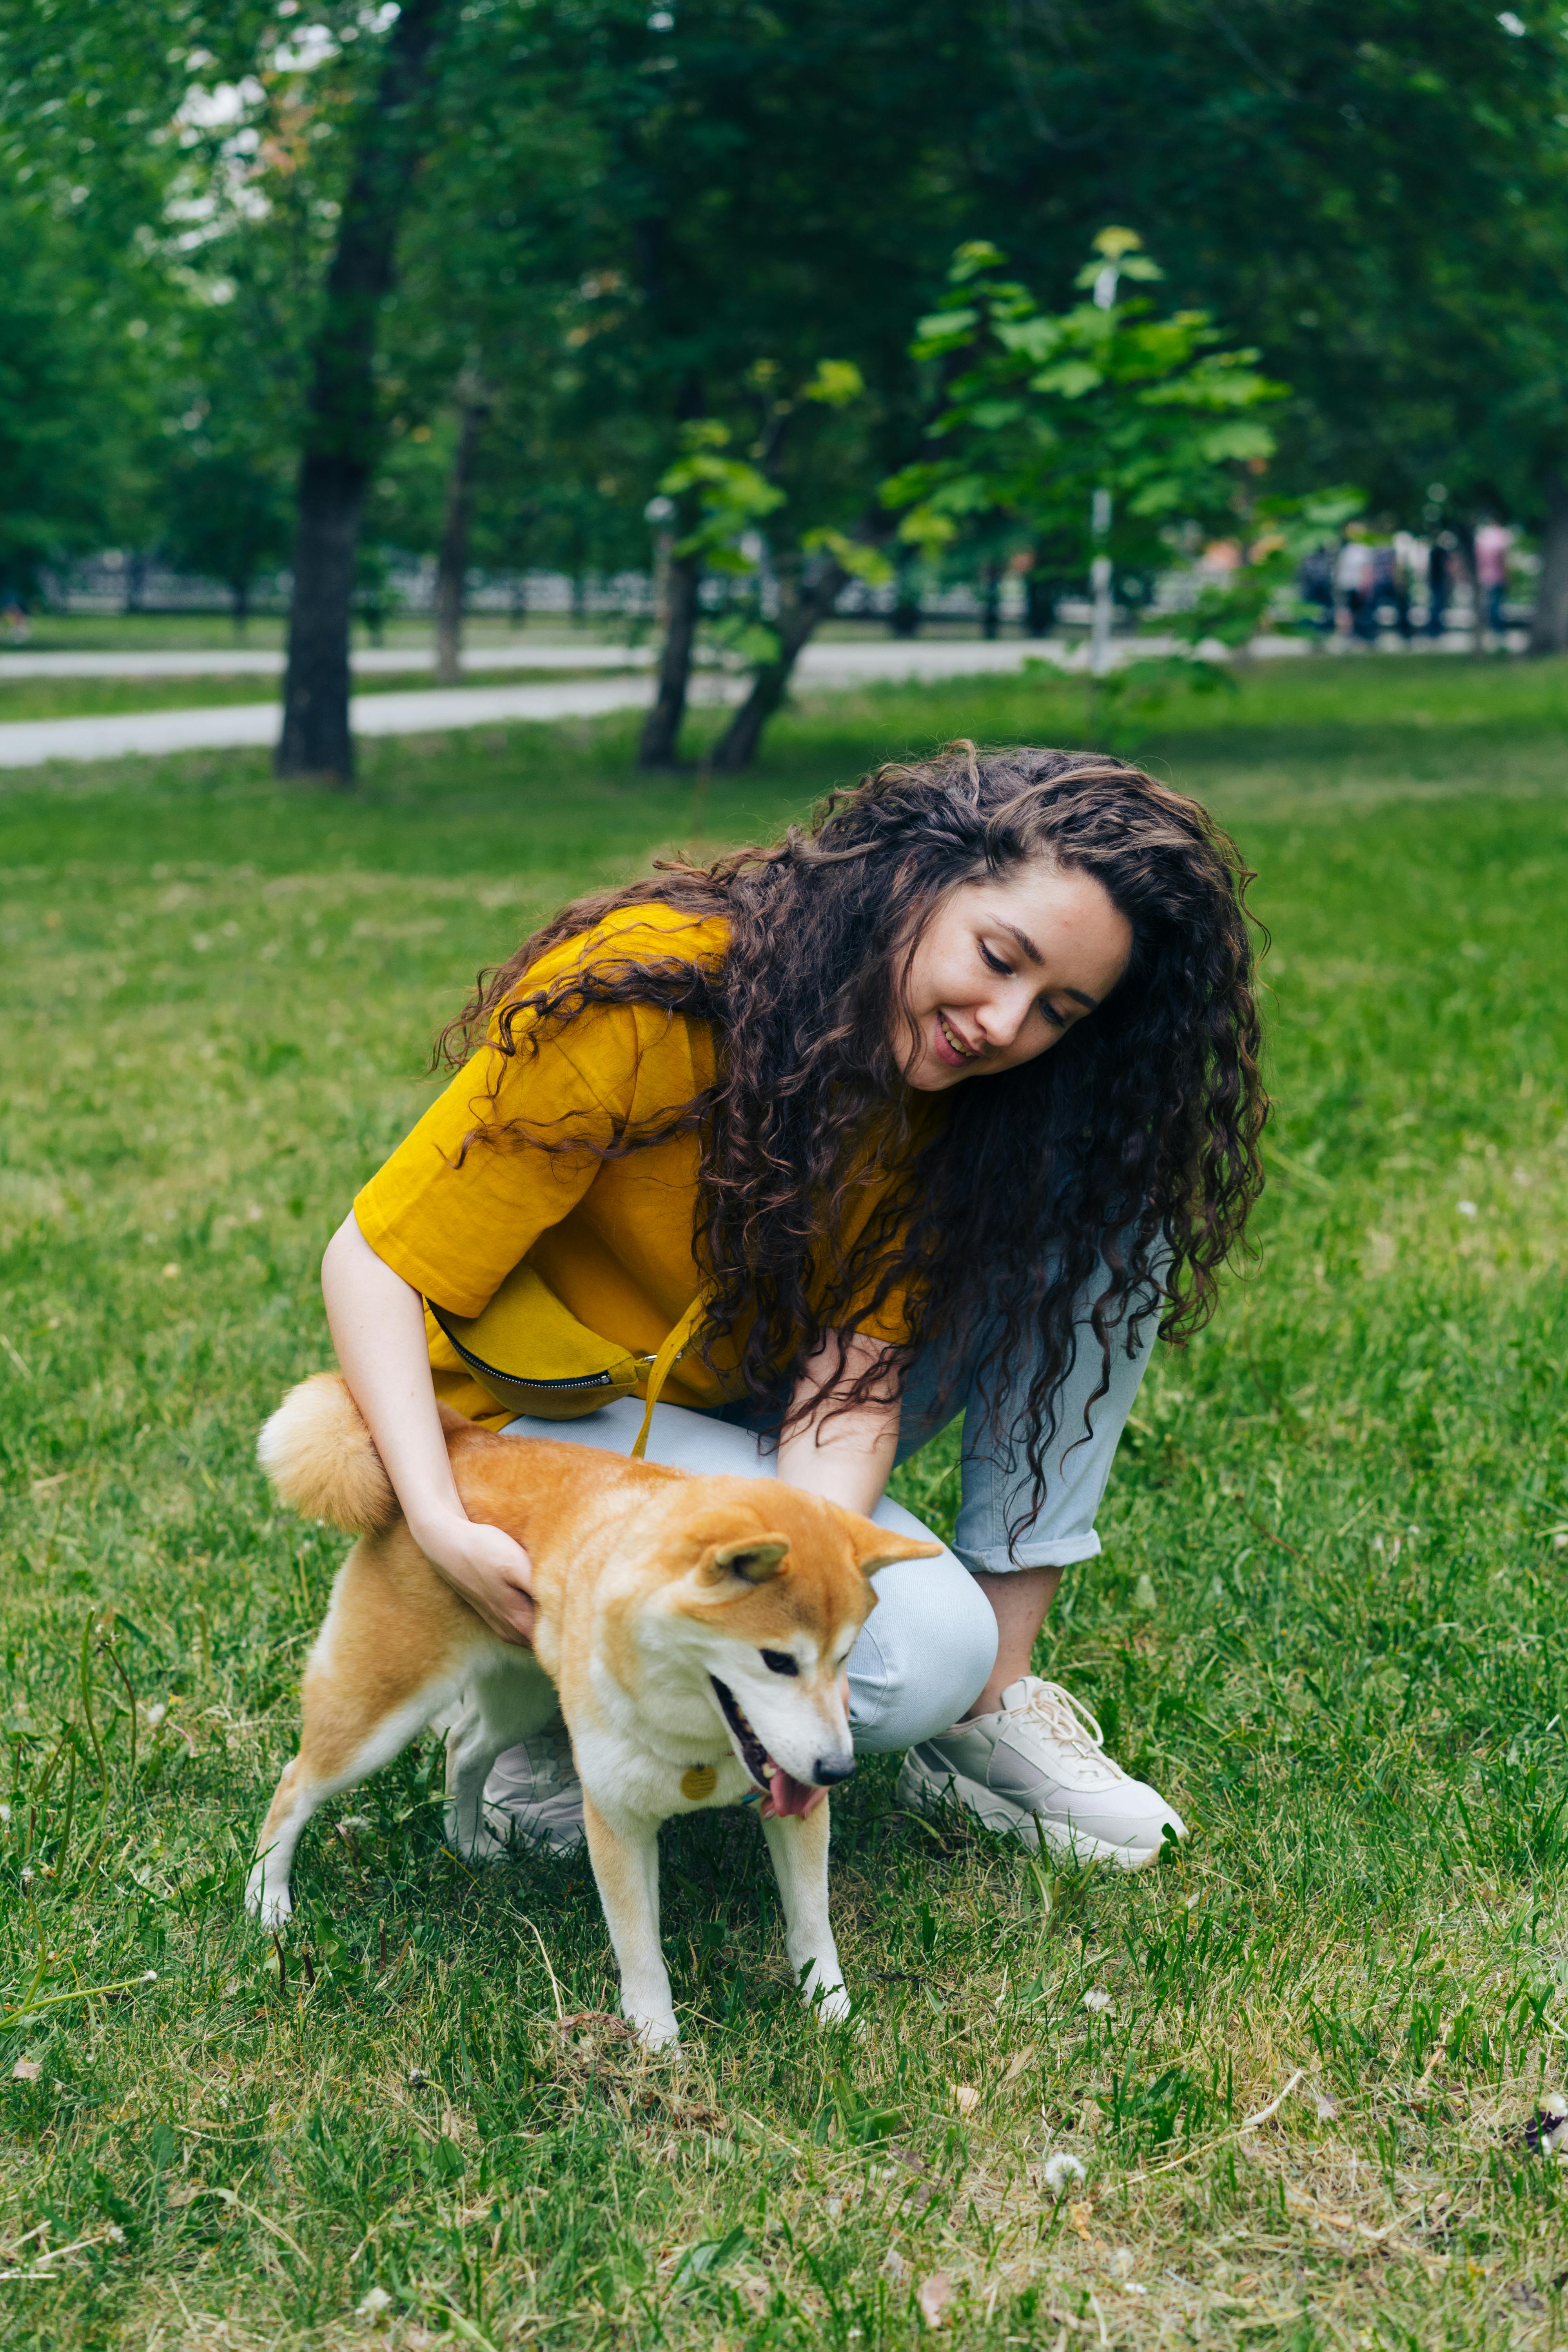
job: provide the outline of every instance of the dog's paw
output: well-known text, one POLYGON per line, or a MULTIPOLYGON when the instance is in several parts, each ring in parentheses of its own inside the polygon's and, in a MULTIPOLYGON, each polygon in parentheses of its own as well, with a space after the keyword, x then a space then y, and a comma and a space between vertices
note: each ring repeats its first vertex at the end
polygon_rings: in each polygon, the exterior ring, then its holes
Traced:
POLYGON ((805 1996, 819 2025, 826 2028, 843 2024, 850 2018, 852 2006, 850 1998, 842 1981, 828 1985, 818 1985, 806 1988, 805 1996))
POLYGON ((678 2054, 680 2040, 679 2026, 672 2011, 642 2016, 627 2011, 628 2021, 635 2028, 640 2042, 648 2053, 671 2056, 678 2054))
POLYGON ((288 1884, 268 1887, 264 1874, 258 1869, 247 1884, 245 1895, 245 1907, 264 1929, 274 1931, 281 1928, 290 1917, 292 1909, 291 1898, 288 1884))

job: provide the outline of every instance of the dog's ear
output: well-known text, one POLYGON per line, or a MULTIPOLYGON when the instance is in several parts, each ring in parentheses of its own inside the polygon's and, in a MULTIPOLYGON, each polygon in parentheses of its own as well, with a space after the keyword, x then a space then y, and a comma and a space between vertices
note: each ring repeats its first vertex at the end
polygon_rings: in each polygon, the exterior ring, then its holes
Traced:
POLYGON ((705 1581, 719 1583, 738 1580, 751 1585, 758 1585, 782 1574, 790 1549, 788 1540, 781 1535, 767 1534, 706 1547, 700 1569, 705 1581))
POLYGON ((868 1578, 877 1570, 896 1562, 910 1559, 939 1557, 944 1548, 934 1540, 910 1538, 879 1526, 859 1515, 836 1506, 847 1530, 854 1549, 856 1564, 868 1578))

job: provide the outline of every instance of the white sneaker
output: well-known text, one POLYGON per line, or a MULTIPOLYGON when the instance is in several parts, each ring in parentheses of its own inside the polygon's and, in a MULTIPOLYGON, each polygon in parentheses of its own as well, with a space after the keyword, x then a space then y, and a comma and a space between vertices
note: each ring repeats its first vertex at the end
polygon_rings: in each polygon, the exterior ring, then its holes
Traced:
POLYGON ((936 1811, 945 1799, 958 1801, 991 1831, 1016 1836, 1033 1850, 1042 1843, 1063 1857, 1082 1863, 1109 1860, 1130 1871, 1153 1861, 1170 1839, 1185 1837, 1184 1823, 1151 1786, 1131 1779, 1103 1750, 1103 1735, 1093 1717, 1059 1685, 1027 1675, 1005 1689, 1000 1711, 969 1719, 908 1751, 898 1782, 898 1798, 910 1811, 936 1811))
POLYGON ((481 1861, 496 1860, 521 1846, 565 1854, 576 1851, 584 1842, 582 1786, 576 1773, 566 1727, 558 1715, 553 1722, 499 1757, 485 1785, 482 1820, 473 1858, 481 1861))

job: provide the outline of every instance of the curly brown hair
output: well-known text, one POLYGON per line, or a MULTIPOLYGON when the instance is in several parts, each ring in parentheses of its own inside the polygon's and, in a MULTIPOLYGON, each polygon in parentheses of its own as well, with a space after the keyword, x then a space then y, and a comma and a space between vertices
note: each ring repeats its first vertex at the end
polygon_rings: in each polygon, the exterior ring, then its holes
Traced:
MULTIPOLYGON (((736 1333, 749 1396, 784 1416, 805 1361, 906 1294, 909 1342, 842 1389, 843 1402, 859 1402, 934 1342, 950 1370, 978 1363, 992 1409, 1030 1365, 1024 1427, 997 1436, 1024 1447, 1038 1510, 1061 1385, 1074 1360, 1083 1306, 1107 1383, 1114 1344, 1131 1347, 1152 1313, 1167 1339, 1185 1339, 1214 1311, 1219 1275, 1263 1183, 1258 1141, 1266 1117, 1247 889, 1254 877, 1199 803, 1110 756, 956 743, 928 761, 889 762, 827 801, 808 827, 703 866, 676 859, 630 885, 574 901, 489 976, 437 1042, 436 1059, 456 1066, 488 1034, 501 1056, 536 1051, 540 1036, 595 1004, 649 1003, 713 1023, 716 1083, 662 1123, 592 1147, 611 1158, 687 1131, 701 1137, 695 1250, 710 1289, 709 1341, 736 1333), (909 964, 929 915, 957 886, 1007 875, 1039 858, 1096 877, 1130 925, 1133 942, 1125 975, 1100 1008, 1036 1060, 954 1087, 935 1114, 901 1082, 897 1030, 909 964), (540 955, 621 909, 656 903, 731 926, 722 961, 601 958, 544 988, 520 986, 540 955), (835 1241, 846 1199, 875 1166, 903 1171, 851 1251, 835 1241)), ((490 1123, 469 1139, 577 1151, 581 1140, 490 1123)))

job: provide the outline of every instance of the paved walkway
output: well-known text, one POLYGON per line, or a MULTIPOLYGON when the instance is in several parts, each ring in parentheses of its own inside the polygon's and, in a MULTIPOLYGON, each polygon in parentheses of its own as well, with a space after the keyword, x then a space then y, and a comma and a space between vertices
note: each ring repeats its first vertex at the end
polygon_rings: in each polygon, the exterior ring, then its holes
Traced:
MULTIPOLYGON (((0 767, 27 767, 51 761, 90 761, 122 755, 269 745, 277 740, 279 705, 270 700, 250 704, 0 723, 0 767)), ((507 721, 548 721, 644 707, 653 698, 653 679, 645 675, 529 685, 417 689, 353 697, 350 707, 353 730, 363 736, 435 732, 507 721)), ((831 642, 808 648, 796 673, 802 686, 829 688, 866 683, 1016 671, 1030 656, 1067 660, 1064 648, 1027 641, 933 640, 831 642)), ((0 677, 21 674, 16 664, 116 662, 112 673, 75 668, 31 675, 190 676, 194 656, 150 655, 0 655, 0 677)), ((624 666, 630 657, 623 647, 560 648, 531 645, 515 649, 532 666, 560 667, 563 650, 584 656, 581 667, 624 666)), ((742 689, 737 679, 705 672, 694 679, 694 701, 733 701, 742 689)), ((384 650, 356 657, 356 667, 409 668, 411 657, 384 650)), ((234 674, 235 656, 203 655, 203 674, 234 674)), ((499 667, 493 649, 473 650, 475 667, 499 667)), ((247 659, 279 669, 281 656, 257 653, 247 659)))
MULTIPOLYGON (((464 665, 487 671, 505 667, 618 670, 622 676, 536 684, 422 688, 355 696, 350 704, 353 730, 363 736, 436 732, 512 721, 543 722, 645 707, 653 699, 652 650, 528 639, 468 650, 464 665)), ((279 712, 277 698, 249 704, 0 723, 0 768, 29 767, 51 761, 93 761, 121 755, 269 745, 278 738, 279 712)), ((1032 659, 1073 671, 1086 667, 1087 649, 1051 640, 926 638, 829 640, 808 646, 795 674, 802 688, 819 688, 1018 672, 1032 659)), ((0 676, 157 677, 281 673, 280 653, 236 652, 59 654, 0 651, 0 676)), ((434 657, 415 647, 369 649, 353 656, 361 673, 405 672, 434 657)), ((692 700, 710 703, 738 700, 743 683, 731 676, 704 671, 694 678, 692 700)), ((1250 648, 1257 656, 1289 658, 1316 651, 1303 639, 1265 635, 1250 648)), ((1169 641, 1152 637, 1117 641, 1118 661, 1173 650, 1169 641)), ((1469 640, 1451 635, 1440 651, 1466 652, 1469 640)))
MULTIPOLYGON (((14 677, 185 678, 201 677, 282 676, 286 657, 280 650, 236 647, 145 651, 33 652, 26 648, 0 648, 0 682, 14 677)), ((476 645, 462 651, 461 663, 464 669, 617 669, 650 666, 655 657, 652 648, 571 641, 557 643, 533 638, 476 645)), ((406 646, 356 649, 351 664, 356 675, 405 674, 436 667, 436 654, 427 643, 406 646)))
MULTIPOLYGON (((202 749, 271 746, 279 733, 279 708, 273 702, 0 724, 0 768, 27 767, 51 761, 94 761, 128 754, 158 754, 202 749)), ((351 721, 356 736, 437 732, 495 721, 548 721, 574 716, 595 716, 650 700, 650 682, 639 677, 621 680, 384 693, 351 698, 351 721)))

